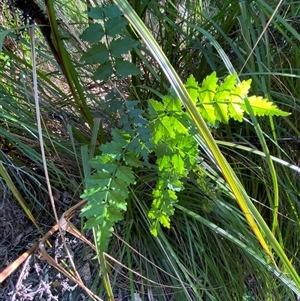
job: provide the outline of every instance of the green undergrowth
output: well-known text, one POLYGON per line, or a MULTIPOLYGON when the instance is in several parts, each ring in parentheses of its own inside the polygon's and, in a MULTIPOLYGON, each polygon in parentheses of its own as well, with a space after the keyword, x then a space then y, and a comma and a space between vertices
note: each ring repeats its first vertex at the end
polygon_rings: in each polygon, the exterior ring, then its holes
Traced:
MULTIPOLYGON (((88 204, 82 211, 82 216, 87 217, 86 228, 96 228, 98 248, 100 252, 105 251, 115 224, 123 219, 124 213, 127 209, 127 200, 131 187, 134 191, 137 173, 146 168, 157 174, 154 185, 147 193, 152 193, 152 203, 148 216, 152 222, 150 231, 156 237, 162 226, 170 229, 170 219, 174 214, 174 206, 178 201, 178 193, 184 190, 187 181, 195 181, 202 186, 206 182, 204 168, 201 164, 201 154, 198 149, 198 145, 193 135, 194 131, 194 125, 189 115, 185 110, 181 102, 171 91, 159 101, 150 98, 147 110, 139 109, 139 101, 129 101, 125 103, 125 110, 120 121, 120 127, 112 129, 112 140, 100 147, 101 155, 94 158, 89 162, 94 171, 87 181, 87 188, 82 196, 88 200, 88 204), (203 174, 202 178, 196 175, 203 174)), ((279 109, 271 102, 259 96, 248 96, 251 80, 238 82, 235 74, 227 76, 225 80, 218 84, 216 73, 211 73, 200 86, 191 75, 186 83, 186 87, 190 94, 200 113, 211 127, 217 127, 219 123, 228 123, 231 118, 242 123, 244 114, 248 113, 244 100, 247 97, 256 116, 285 116, 290 115, 279 109)), ((203 203, 204 207, 209 205, 203 203)))
MULTIPOLYGON (((292 273, 289 264, 299 271, 299 241, 298 237, 299 201, 298 161, 299 157, 299 82, 298 15, 299 7, 296 2, 282 3, 279 8, 277 1, 199 1, 138 1, 114 0, 122 11, 105 1, 93 1, 93 7, 86 5, 89 1, 60 1, 38 2, 51 19, 52 30, 50 42, 41 32, 50 30, 49 24, 36 26, 39 94, 45 125, 45 141, 51 185, 61 193, 71 192, 74 198, 67 206, 72 206, 78 192, 86 188, 82 196, 89 202, 82 212, 87 228, 93 228, 101 270, 101 277, 95 277, 94 291, 111 296, 121 285, 130 291, 132 301, 136 292, 144 290, 154 300, 167 300, 170 293, 174 300, 296 300, 300 281, 298 275, 292 273), (51 41, 65 58, 57 60, 51 41), (274 105, 292 113, 289 117, 274 105), (103 259, 105 253, 116 261, 103 259), (255 218, 255 223, 249 223, 248 216, 255 218), (151 35, 158 45, 151 44, 151 35), (141 275, 147 277, 141 285, 141 275), (184 87, 179 78, 186 79, 184 87), (254 232, 257 223, 260 231, 254 232)), ((0 54, 2 83, 1 88, 0 158, 3 164, 2 175, 9 174, 16 187, 10 184, 10 189, 19 189, 22 196, 41 215, 52 216, 34 187, 43 188, 45 182, 37 138, 35 109, 32 97, 30 44, 27 28, 20 18, 14 26, 24 31, 15 42, 17 31, 4 23, 0 38, 4 51, 0 54)))

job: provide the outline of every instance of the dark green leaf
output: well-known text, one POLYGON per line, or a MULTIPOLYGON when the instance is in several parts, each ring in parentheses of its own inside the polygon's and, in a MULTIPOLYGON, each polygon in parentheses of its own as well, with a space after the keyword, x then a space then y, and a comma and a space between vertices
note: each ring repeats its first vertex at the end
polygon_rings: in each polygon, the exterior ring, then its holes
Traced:
POLYGON ((122 54, 126 54, 127 53, 139 45, 139 42, 133 39, 129 38, 120 38, 116 40, 113 40, 110 44, 110 48, 112 56, 116 58, 117 57, 122 57, 122 54))
POLYGON ((118 34, 120 34, 121 30, 126 27, 127 23, 128 24, 127 20, 123 17, 118 17, 111 19, 107 20, 104 24, 105 30, 107 35, 111 37, 115 37, 118 34))
MULTIPOLYGON (((86 180, 90 187, 94 187, 96 188, 100 187, 101 189, 108 186, 110 181, 111 176, 110 173, 106 172, 100 172, 100 171, 95 174, 93 174, 90 178, 86 180)), ((89 191, 91 192, 91 188, 89 191)))
POLYGON ((117 129, 112 129, 112 133, 113 139, 114 141, 119 143, 122 147, 126 147, 131 139, 131 136, 127 133, 121 130, 117 129))
POLYGON ((142 162, 140 161, 139 156, 138 158, 135 154, 131 153, 127 153, 129 154, 124 154, 123 159, 126 164, 130 166, 136 167, 140 167, 142 166, 142 162))
POLYGON ((135 177, 130 167, 124 166, 120 166, 117 170, 116 174, 117 178, 122 180, 127 184, 134 184, 135 182, 135 177))
POLYGON ((118 17, 122 15, 122 13, 119 8, 115 5, 110 5, 104 8, 103 9, 104 14, 106 18, 112 19, 118 17))
POLYGON ((96 6, 98 7, 92 7, 89 12, 88 15, 90 18, 98 20, 96 19, 103 19, 104 17, 103 11, 104 11, 102 7, 96 6))
POLYGON ((81 216, 83 216, 87 218, 95 216, 102 215, 105 206, 105 202, 102 202, 104 201, 100 199, 97 201, 93 200, 93 201, 88 203, 82 210, 81 212, 81 216))
POLYGON ((91 166, 99 171, 99 176, 97 175, 94 176, 96 177, 105 178, 104 174, 103 176, 102 173, 103 172, 105 172, 109 174, 113 174, 116 170, 118 166, 117 164, 113 163, 107 164, 109 163, 103 163, 102 161, 98 160, 92 160, 91 162, 91 166))
POLYGON ((108 155, 115 160, 120 160, 122 155, 123 149, 122 145, 119 143, 115 141, 111 141, 111 142, 104 144, 100 147, 104 154, 108 155))
POLYGON ((128 196, 128 189, 127 185, 124 181, 117 178, 114 178, 111 183, 110 198, 111 200, 111 193, 114 192, 115 192, 114 196, 119 199, 120 202, 124 201, 128 196), (118 194, 118 196, 115 195, 118 194))
POLYGON ((87 52, 82 55, 81 60, 85 61, 87 63, 94 64, 92 63, 97 63, 102 64, 108 61, 109 59, 109 53, 105 45, 101 43, 91 47, 87 52))
POLYGON ((128 196, 128 190, 126 189, 125 191, 119 190, 120 191, 115 190, 111 190, 109 196, 109 203, 117 208, 121 210, 126 210, 126 204, 128 204, 124 201, 128 196), (124 195, 125 193, 125 197, 124 195), (124 209, 121 209, 122 208, 124 209))
POLYGON ((128 61, 124 61, 119 59, 116 59, 116 63, 115 68, 116 66, 116 72, 118 76, 125 77, 129 75, 136 75, 140 73, 140 70, 132 63, 128 61))
POLYGON ((93 79, 96 80, 105 80, 109 79, 109 78, 113 73, 113 69, 110 61, 107 62, 98 67, 93 76, 93 79))
POLYGON ((92 24, 86 29, 84 31, 81 35, 81 37, 83 40, 88 42, 92 44, 93 43, 97 43, 101 41, 101 40, 104 36, 105 35, 103 27, 101 24, 95 23, 97 24, 92 24))

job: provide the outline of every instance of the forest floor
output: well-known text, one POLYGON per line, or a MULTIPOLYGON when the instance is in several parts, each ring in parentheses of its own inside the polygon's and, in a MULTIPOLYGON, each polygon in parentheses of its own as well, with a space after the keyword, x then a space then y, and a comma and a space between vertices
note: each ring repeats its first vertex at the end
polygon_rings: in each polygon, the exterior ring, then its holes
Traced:
MULTIPOLYGON (((1 188, 0 212, 0 272, 7 267, 13 267, 12 263, 17 264, 16 270, 8 277, 4 281, 0 287, 0 300, 20 300, 24 301, 31 300, 87 300, 87 294, 75 283, 69 279, 41 256, 41 252, 38 248, 19 266, 15 261, 25 255, 32 246, 40 240, 42 236, 33 224, 3 183, 1 188)), ((75 263, 77 270, 87 287, 91 287, 93 278, 97 272, 98 267, 92 259, 94 253, 88 245, 75 236, 66 233, 64 236, 69 250, 75 263)), ((57 230, 48 240, 52 247, 45 246, 47 252, 58 265, 62 265, 67 257, 59 232, 57 230)), ((54 219, 49 215, 35 213, 34 216, 45 233, 51 229, 55 222, 51 226, 48 222, 54 219)), ((56 208, 60 215, 67 210, 67 199, 70 195, 66 192, 60 193, 61 197, 56 203, 56 208)), ((80 227, 80 219, 77 214, 72 221, 75 225, 80 227)), ((41 199, 51 204, 47 195, 41 193, 41 199)), ((90 233, 87 233, 90 237, 92 240, 90 233)))
MULTIPOLYGON (((36 228, 8 188, 5 182, 0 179, 0 274, 7 267, 11 268, 15 267, 14 271, 0 285, 0 300, 11 301, 48 300, 57 300, 61 301, 70 300, 74 301, 87 300, 88 296, 86 292, 56 268, 50 265, 48 261, 44 259, 38 246, 31 254, 27 253, 43 236, 36 228), (17 263, 23 256, 29 256, 23 263, 17 263)), ((91 287, 94 278, 98 271, 99 267, 92 258, 95 254, 88 245, 77 237, 66 232, 64 237, 75 264, 78 273, 87 287, 91 287)), ((29 187, 30 181, 20 171, 20 178, 39 202, 29 209, 45 235, 56 223, 53 216, 51 204, 46 188, 33 186, 29 187)), ((59 219, 69 209, 80 201, 80 197, 71 191, 67 191, 63 188, 52 190, 59 219)), ((52 258, 56 264, 66 268, 67 256, 60 234, 58 230, 49 237, 48 241, 51 247, 45 246, 47 252, 52 258)), ((47 121, 47 129, 65 139, 69 134, 65 126, 65 121, 55 115, 47 121)), ((72 223, 79 229, 81 228, 80 219, 77 212, 72 219, 72 223)), ((89 240, 94 241, 90 232, 85 233, 89 240)), ((70 166, 75 162, 68 162, 70 166)))

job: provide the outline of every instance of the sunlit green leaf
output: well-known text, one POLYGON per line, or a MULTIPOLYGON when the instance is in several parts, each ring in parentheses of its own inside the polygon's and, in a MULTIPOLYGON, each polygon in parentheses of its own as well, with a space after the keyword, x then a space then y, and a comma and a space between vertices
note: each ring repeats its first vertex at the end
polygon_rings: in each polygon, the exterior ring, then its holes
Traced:
POLYGON ((190 75, 185 85, 187 90, 191 97, 191 98, 195 104, 198 102, 199 86, 198 82, 195 79, 193 75, 190 75))
MULTIPOLYGON (((275 116, 273 115, 280 116, 289 116, 290 114, 279 109, 271 102, 264 98, 260 96, 249 96, 248 99, 255 115, 262 116, 266 115, 275 116)), ((242 107, 247 111, 246 105, 242 107)))
POLYGON ((150 119, 151 117, 153 118, 165 112, 165 109, 163 104, 153 99, 150 99, 148 102, 149 113, 151 114, 150 119))
POLYGON ((163 100, 165 110, 172 112, 172 111, 176 112, 180 111, 181 113, 182 108, 182 104, 179 98, 174 97, 170 95, 168 95, 164 97, 163 100))

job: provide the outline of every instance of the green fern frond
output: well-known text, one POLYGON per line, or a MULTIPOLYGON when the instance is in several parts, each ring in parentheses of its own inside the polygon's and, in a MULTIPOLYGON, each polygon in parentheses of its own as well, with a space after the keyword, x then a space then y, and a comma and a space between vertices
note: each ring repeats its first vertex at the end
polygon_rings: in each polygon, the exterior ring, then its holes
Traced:
POLYGON ((277 108, 273 103, 262 97, 258 96, 252 96, 248 97, 248 94, 251 87, 251 79, 237 83, 237 74, 228 75, 220 85, 217 84, 218 80, 215 71, 203 81, 202 85, 198 85, 193 76, 189 77, 186 83, 186 87, 191 96, 192 99, 197 105, 202 116, 210 125, 215 126, 217 122, 228 123, 230 118, 240 122, 242 121, 245 113, 248 113, 244 101, 247 96, 255 114, 259 116, 267 115, 270 116, 276 115, 277 116, 287 116, 290 114, 277 108))

